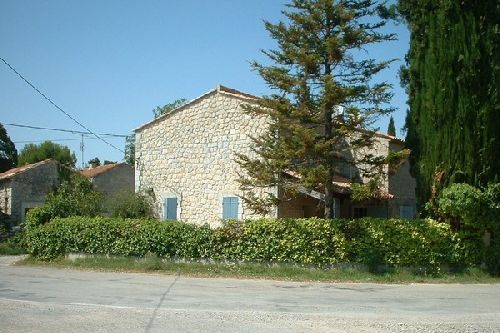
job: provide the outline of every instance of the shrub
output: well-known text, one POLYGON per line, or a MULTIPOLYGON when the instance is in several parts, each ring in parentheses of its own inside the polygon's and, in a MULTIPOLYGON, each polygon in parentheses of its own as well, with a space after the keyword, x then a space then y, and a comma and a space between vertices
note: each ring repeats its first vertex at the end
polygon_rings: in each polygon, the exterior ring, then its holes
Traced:
POLYGON ((64 181, 52 192, 47 195, 46 201, 44 206, 34 208, 28 212, 26 222, 26 227, 29 228, 44 224, 57 217, 80 216, 94 217, 100 214, 102 210, 102 196, 99 192, 95 191, 92 183, 86 178, 80 174, 72 173, 68 179, 64 181))
POLYGON ((310 219, 270 219, 250 220, 243 223, 235 221, 229 222, 224 226, 214 230, 214 252, 216 259, 271 263, 278 262, 303 264, 307 265, 312 264, 322 266, 343 262, 345 255, 345 240, 343 234, 340 230, 338 220, 324 220, 312 218, 310 219))
POLYGON ((478 189, 470 185, 462 183, 457 183, 445 188, 440 194, 438 200, 438 208, 440 213, 446 218, 458 219, 468 226, 477 226, 479 221, 480 223, 483 212, 484 202, 481 190, 478 189))
POLYGON ((178 257, 196 259, 209 257, 210 253, 211 237, 210 228, 202 227, 173 221, 168 223, 156 220, 140 220, 97 217, 93 218, 79 217, 70 217, 68 218, 57 218, 42 226, 28 230, 26 235, 28 252, 40 258, 48 260, 69 253, 99 254, 129 256, 143 256, 149 253, 155 254, 161 257, 178 257))
POLYGON ((344 227, 348 246, 347 253, 350 260, 367 265, 370 269, 375 271, 383 267, 405 267, 424 268, 426 273, 438 273, 442 266, 470 266, 476 258, 470 255, 468 246, 450 229, 449 225, 441 223, 428 219, 417 220, 395 219, 382 219, 366 218, 347 221, 344 227))
POLYGON ((136 193, 132 191, 127 191, 118 194, 109 200, 106 205, 108 210, 111 217, 130 218, 153 218, 153 205, 151 199, 147 196, 140 193, 136 193))
POLYGON ((442 266, 471 265, 474 261, 473 251, 447 225, 430 220, 367 219, 351 220, 297 219, 264 219, 241 222, 230 221, 220 228, 211 229, 207 226, 200 226, 174 221, 142 220, 134 219, 69 217, 56 219, 44 225, 28 230, 27 235, 28 251, 41 259, 50 259, 73 252, 79 253, 130 256, 144 256, 148 254, 171 258, 204 259, 270 263, 287 263, 325 267, 346 262, 365 264, 375 270, 381 267, 422 267, 428 273, 438 273, 442 266))

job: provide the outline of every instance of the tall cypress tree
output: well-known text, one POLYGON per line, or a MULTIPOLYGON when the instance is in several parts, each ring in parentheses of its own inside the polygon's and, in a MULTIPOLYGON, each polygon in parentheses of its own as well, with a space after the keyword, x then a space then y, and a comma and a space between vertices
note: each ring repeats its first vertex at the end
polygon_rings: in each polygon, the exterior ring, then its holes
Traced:
POLYGON ((396 136, 396 131, 394 119, 391 115, 390 120, 388 125, 387 134, 392 136, 396 136))
POLYGON ((253 66, 276 94, 262 98, 257 107, 249 107, 247 112, 266 115, 271 120, 268 133, 254 139, 256 157, 240 155, 238 161, 247 174, 239 180, 245 193, 244 201, 255 211, 264 212, 266 208, 283 198, 269 191, 266 198, 262 199, 261 191, 277 186, 282 190, 281 195, 295 195, 299 188, 319 191, 325 194, 325 217, 330 218, 334 216, 334 178, 346 164, 356 165, 366 177, 375 176, 384 157, 367 154, 374 141, 374 132, 362 129, 368 129, 378 117, 393 111, 385 103, 390 100, 389 84, 372 80, 375 75, 388 66, 391 61, 377 61, 368 57, 362 52, 368 45, 395 39, 394 35, 381 33, 380 29, 387 23, 379 16, 385 9, 374 0, 293 0, 284 13, 286 20, 276 24, 265 22, 266 28, 280 47, 276 50, 263 51, 274 64, 269 66, 253 62, 253 66), (283 174, 292 174, 299 177, 291 179, 283 174))
POLYGON ((500 17, 500 2, 496 0, 422 0, 417 2, 410 0, 399 0, 399 8, 407 22, 411 33, 411 44, 407 59, 408 63, 407 79, 410 108, 406 120, 407 136, 406 141, 412 152, 411 160, 412 170, 417 179, 417 190, 421 205, 431 197, 436 174, 441 175, 442 185, 457 182, 465 182, 478 186, 483 186, 489 182, 500 180, 500 125, 498 91, 500 84, 500 42, 498 30, 498 17, 500 17))

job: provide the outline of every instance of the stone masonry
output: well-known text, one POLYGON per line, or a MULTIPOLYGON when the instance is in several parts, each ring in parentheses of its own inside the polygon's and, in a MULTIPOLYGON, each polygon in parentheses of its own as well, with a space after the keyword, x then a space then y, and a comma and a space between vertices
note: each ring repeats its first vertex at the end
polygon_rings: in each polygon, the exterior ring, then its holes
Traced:
MULTIPOLYGON (((136 154, 135 189, 153 196, 156 203, 156 213, 158 217, 164 216, 163 202, 168 198, 177 197, 177 219, 198 224, 208 223, 213 226, 219 225, 222 217, 222 201, 224 196, 237 196, 242 194, 237 181, 238 175, 242 171, 235 161, 236 153, 251 155, 251 136, 257 136, 267 131, 266 118, 252 116, 244 112, 242 105, 254 103, 257 97, 220 86, 215 89, 176 109, 136 129, 136 154)), ((386 167, 382 186, 384 191, 390 192, 392 200, 376 203, 375 209, 389 217, 399 217, 399 205, 415 205, 415 183, 410 175, 407 163, 393 175, 389 175, 386 167)), ((285 217, 289 216, 300 217, 315 214, 319 205, 312 200, 307 198, 290 206, 283 205, 275 211, 274 216, 285 217)), ((402 149, 404 142, 393 137, 377 133, 377 139, 373 149, 375 154, 386 156, 390 150, 402 149)), ((238 219, 261 217, 254 215, 239 200, 238 219)), ((349 205, 342 207, 342 216, 350 216, 353 208, 348 200, 341 199, 349 205)))
MULTIPOLYGON (((188 104, 136 129, 136 191, 142 191, 153 195, 156 201, 158 218, 164 214, 162 204, 166 198, 174 196, 178 199, 178 219, 191 223, 218 225, 222 217, 222 197, 242 195, 237 180, 240 167, 235 161, 235 153, 250 154, 251 139, 249 135, 257 136, 267 128, 264 118, 251 116, 244 112, 241 105, 255 102, 255 97, 220 86, 188 104)), ((239 218, 249 218, 253 217, 240 201, 239 218)))
POLYGON ((49 159, 40 162, 9 170, 0 174, 0 210, 9 216, 9 221, 11 225, 16 225, 24 221, 26 212, 32 208, 41 205, 45 202, 45 198, 48 192, 58 185, 60 180, 59 173, 60 164, 54 160, 49 159))

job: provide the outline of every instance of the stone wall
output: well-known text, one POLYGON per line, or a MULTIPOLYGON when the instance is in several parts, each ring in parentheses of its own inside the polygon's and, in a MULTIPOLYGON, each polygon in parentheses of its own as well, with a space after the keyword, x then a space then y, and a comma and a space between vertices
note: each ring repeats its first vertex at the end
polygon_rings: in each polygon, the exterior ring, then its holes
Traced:
MULTIPOLYGON (((235 153, 251 154, 250 148, 251 142, 249 135, 257 136, 268 128, 264 118, 247 115, 241 107, 246 103, 251 103, 255 100, 242 95, 228 93, 220 90, 215 90, 172 112, 136 130, 136 191, 142 191, 153 194, 157 205, 156 212, 158 217, 163 217, 163 203, 166 198, 176 196, 178 201, 177 213, 178 219, 188 222, 203 224, 208 223, 214 226, 219 225, 222 217, 222 197, 227 196, 241 195, 237 178, 241 169, 235 161, 235 153)), ((254 216, 242 203, 240 198, 239 218, 250 218, 254 216)))
POLYGON ((12 188, 11 181, 10 179, 6 179, 4 180, 0 180, 0 209, 4 214, 11 215, 12 211, 11 206, 12 188))
POLYGON ((134 192, 134 169, 130 166, 124 163, 117 165, 111 169, 92 178, 91 180, 95 187, 97 191, 101 192, 106 197, 112 197, 120 193, 127 192, 134 192))
MULTIPOLYGON (((416 217, 416 180, 411 176, 409 163, 407 160, 393 175, 389 175, 389 192, 394 195, 394 199, 390 201, 389 208, 389 215, 392 217, 400 217, 400 210, 401 206, 412 207, 414 217, 416 217)), ((399 151, 405 147, 400 143, 391 142, 389 147, 391 151, 399 151)))
POLYGON ((11 224, 15 225, 24 222, 25 214, 29 209, 44 204, 47 193, 59 184, 59 166, 57 162, 53 160, 51 160, 36 167, 25 171, 16 175, 11 178, 11 224))

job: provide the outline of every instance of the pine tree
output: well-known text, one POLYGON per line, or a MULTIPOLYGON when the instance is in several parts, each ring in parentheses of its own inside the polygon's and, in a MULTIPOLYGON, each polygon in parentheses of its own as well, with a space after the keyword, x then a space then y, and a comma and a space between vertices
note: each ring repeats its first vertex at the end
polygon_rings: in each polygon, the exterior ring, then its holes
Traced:
POLYGON ((45 141, 39 144, 28 144, 20 151, 18 159, 18 165, 21 166, 38 162, 50 158, 57 160, 60 163, 67 166, 74 167, 76 163, 76 157, 74 153, 72 153, 68 147, 55 143, 51 141, 45 141))
POLYGON ((8 170, 15 167, 17 164, 18 155, 16 150, 15 145, 11 140, 7 133, 7 132, 3 125, 0 122, 0 173, 8 170))
POLYGON ((399 8, 407 23, 411 33, 410 51, 407 57, 408 68, 403 72, 408 91, 410 108, 406 118, 407 144, 412 151, 411 161, 412 171, 417 180, 417 192, 421 205, 429 200, 438 187, 456 182, 465 182, 475 186, 484 186, 489 182, 500 181, 500 125, 498 91, 500 84, 500 38, 498 32, 498 17, 500 17, 500 2, 496 0, 466 0, 460 1, 438 0, 425 0, 421 1, 399 0, 399 8), (439 177, 441 184, 433 184, 439 177))
POLYGON ((265 21, 265 26, 280 48, 262 52, 275 64, 265 65, 255 62, 251 65, 276 93, 262 98, 256 107, 247 107, 248 112, 267 116, 270 121, 268 133, 254 139, 254 151, 257 156, 238 155, 238 161, 246 173, 240 180, 245 202, 255 211, 265 213, 269 207, 276 204, 285 196, 294 196, 301 189, 321 191, 325 196, 325 217, 330 218, 334 215, 334 178, 346 164, 363 165, 361 172, 368 177, 376 175, 384 158, 361 152, 374 143, 374 131, 367 130, 379 116, 387 114, 393 110, 384 104, 390 99, 389 85, 385 82, 374 83, 373 76, 388 66, 391 61, 378 61, 364 57, 361 51, 368 45, 395 39, 394 35, 381 33, 380 29, 387 23, 379 16, 383 8, 377 2, 368 0, 346 1, 322 0, 293 0, 284 13, 286 20, 275 24, 265 21), (278 196, 269 189, 277 186, 281 189, 278 196), (299 175, 292 179, 285 174, 299 175), (263 190, 268 196, 261 196, 263 190))
POLYGON ((394 120, 394 119, 391 115, 387 131, 387 134, 392 136, 396 136, 396 130, 394 120))

